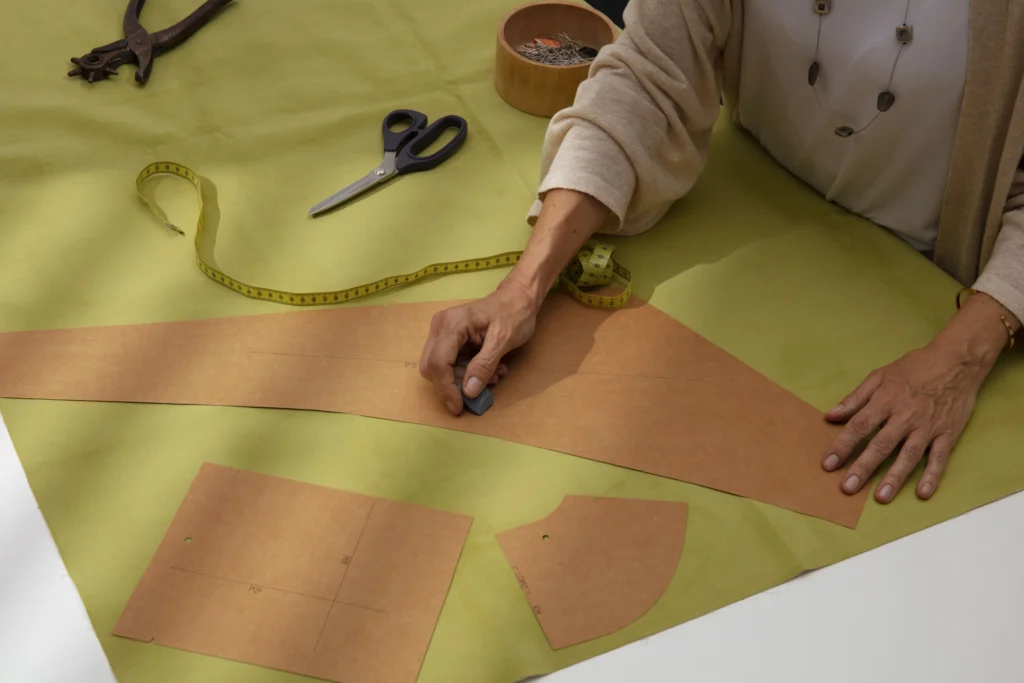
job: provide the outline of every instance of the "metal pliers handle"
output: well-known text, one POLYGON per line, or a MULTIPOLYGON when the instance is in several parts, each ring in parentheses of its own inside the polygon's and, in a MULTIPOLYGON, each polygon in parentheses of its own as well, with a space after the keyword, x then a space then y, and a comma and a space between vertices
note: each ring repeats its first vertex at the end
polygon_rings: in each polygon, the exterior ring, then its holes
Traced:
POLYGON ((123 27, 126 38, 94 49, 82 57, 70 59, 76 68, 67 74, 72 77, 80 76, 91 83, 117 74, 117 68, 126 63, 137 64, 136 79, 143 86, 150 77, 154 58, 180 45, 211 20, 215 14, 234 0, 208 0, 190 15, 169 28, 151 34, 141 25, 140 16, 146 0, 130 0, 124 18, 123 27))

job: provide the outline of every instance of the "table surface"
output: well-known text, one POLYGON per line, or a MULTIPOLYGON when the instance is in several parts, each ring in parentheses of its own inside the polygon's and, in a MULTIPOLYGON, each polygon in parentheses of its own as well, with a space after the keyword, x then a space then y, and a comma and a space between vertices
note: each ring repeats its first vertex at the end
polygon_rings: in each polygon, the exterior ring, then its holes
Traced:
MULTIPOLYGON (((906 494, 886 507, 869 502, 856 532, 712 489, 505 441, 350 415, 205 407, 21 401, 0 401, 19 453, 3 456, 0 543, 0 681, 110 681, 111 663, 124 683, 281 682, 295 676, 112 637, 115 622, 199 466, 204 461, 472 515, 475 521, 421 675, 421 683, 501 683, 569 664, 709 613, 676 629, 557 674, 551 680, 734 680, 1023 680, 1012 645, 1021 641, 1018 557, 1022 502, 1006 501, 920 534, 913 533, 1024 488, 1023 356, 1014 353, 990 378, 937 497, 925 504, 906 494), (685 550, 671 586, 649 613, 612 635, 558 651, 551 650, 495 542, 494 533, 542 518, 568 493, 683 501, 690 506, 685 550), (912 537, 777 588, 804 568, 826 566, 908 534, 912 537)), ((151 322, 283 312, 213 285, 196 271, 190 240, 166 231, 137 198, 131 184, 142 166, 158 159, 186 163, 205 176, 209 256, 235 278, 288 289, 315 291, 412 271, 426 263, 520 249, 529 232, 523 218, 535 192, 545 120, 514 111, 493 90, 495 27, 517 0, 348 2, 308 0, 300 12, 283 2, 236 3, 215 24, 160 61, 147 88, 134 87, 131 68, 98 89, 66 79, 66 48, 116 33, 123 8, 107 3, 16 2, 4 36, 10 49, 34 58, 0 65, 7 96, 0 101, 0 213, 9 229, 0 231, 0 326, 5 331, 151 322), (380 117, 398 107, 466 116, 473 131, 451 164, 398 181, 323 221, 309 221, 306 208, 380 162, 380 117), (296 49, 266 51, 268 36, 296 49), (61 48, 40 51, 38 34, 61 48)), ((617 261, 633 270, 635 294, 822 411, 873 370, 925 342, 948 320, 957 284, 899 240, 821 199, 722 117, 702 179, 654 229, 631 239, 613 239, 617 261)), ((503 271, 439 279, 383 294, 374 304, 471 299, 493 289, 503 271)), ((198 208, 186 182, 147 183, 161 208, 191 236, 198 208)), ((163 0, 146 7, 146 25, 169 25, 194 8, 194 0, 163 0)))
MULTIPOLYGON (((783 585, 651 637, 542 678, 543 683, 663 682, 686 680, 725 683, 753 680, 799 682, 910 681, 1007 683, 1024 680, 1024 663, 1017 645, 1024 640, 1024 585, 1019 579, 1024 566, 1024 492, 832 566, 802 576, 783 585)), ((0 420, 0 557, 4 557, 0 587, 0 679, 28 683, 110 683, 116 680, 34 498, 5 426, 0 420)))

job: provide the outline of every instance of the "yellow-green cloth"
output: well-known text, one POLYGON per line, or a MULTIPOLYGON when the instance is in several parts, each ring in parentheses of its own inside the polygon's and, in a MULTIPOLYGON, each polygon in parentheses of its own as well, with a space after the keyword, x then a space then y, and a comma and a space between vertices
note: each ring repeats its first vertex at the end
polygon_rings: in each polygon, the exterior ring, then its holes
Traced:
MULTIPOLYGON (((0 66, 0 330, 13 330, 161 321, 282 311, 284 307, 245 299, 208 281, 196 268, 191 247, 195 210, 192 189, 181 179, 157 180, 157 200, 191 236, 184 239, 158 224, 134 194, 134 176, 146 163, 164 159, 188 164, 209 180, 216 264, 245 281, 291 290, 335 288, 445 260, 522 248, 528 233, 524 219, 535 189, 544 121, 507 107, 491 86, 496 25, 514 3, 504 0, 303 0, 240 0, 180 48, 156 60, 150 84, 139 89, 128 66, 113 80, 91 85, 65 76, 71 58, 119 37, 124 0, 73 3, 40 0, 7 6, 0 33, 9 56, 0 66), (306 218, 307 208, 370 170, 381 158, 381 117, 394 108, 419 108, 432 118, 455 112, 469 120, 469 139, 456 157, 434 171, 399 178, 375 194, 316 220, 306 218)), ((856 531, 713 490, 489 438, 354 416, 292 411, 4 400, 0 405, 37 499, 121 683, 298 682, 298 676, 110 636, 110 632, 203 460, 464 513, 475 521, 421 673, 422 683, 505 683, 570 665, 777 585, 805 570, 842 560, 1024 488, 1022 363, 1009 353, 991 376, 934 500, 924 503, 906 490, 888 507, 870 501, 856 531), (691 505, 685 550, 672 586, 648 614, 616 634, 556 652, 550 649, 493 536, 496 532, 544 517, 569 493, 687 501, 691 505)), ((755 144, 723 120, 703 179, 655 230, 637 238, 616 241, 616 258, 634 272, 637 293, 817 407, 826 409, 875 368, 928 341, 952 313, 957 284, 896 238, 827 203, 774 164, 755 144)), ((491 290, 503 272, 458 275, 387 294, 371 303, 475 297, 491 290)), ((199 0, 152 0, 143 13, 144 25, 158 30, 190 12, 199 0)))

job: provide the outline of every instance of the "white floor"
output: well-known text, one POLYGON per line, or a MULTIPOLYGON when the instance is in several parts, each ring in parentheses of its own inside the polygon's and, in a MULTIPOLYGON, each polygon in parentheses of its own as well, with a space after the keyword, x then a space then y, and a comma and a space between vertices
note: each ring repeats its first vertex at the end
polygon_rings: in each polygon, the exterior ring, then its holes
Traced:
POLYGON ((30 488, 5 426, 0 415, 0 681, 24 683, 112 683, 116 680, 89 621, 82 601, 68 574, 30 488))
MULTIPOLYGON (((778 682, 793 683, 890 683, 1024 683, 1024 493, 907 538, 809 575, 653 637, 541 679, 545 683, 662 683, 688 681, 703 683, 778 682)), ((0 418, 0 681, 27 683, 113 683, 115 679, 35 501, 5 427, 0 418)))
POLYGON ((1017 495, 883 547, 813 573, 642 641, 542 679, 543 683, 680 682, 717 683, 1024 683, 1024 494, 1017 495))

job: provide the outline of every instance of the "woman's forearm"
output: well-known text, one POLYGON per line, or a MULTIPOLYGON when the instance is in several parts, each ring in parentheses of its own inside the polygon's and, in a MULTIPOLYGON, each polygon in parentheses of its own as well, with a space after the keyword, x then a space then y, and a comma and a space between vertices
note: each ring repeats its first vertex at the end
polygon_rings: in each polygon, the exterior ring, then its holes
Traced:
POLYGON ((543 206, 521 259, 506 279, 526 289, 539 307, 565 267, 576 254, 606 221, 610 211, 602 202, 587 194, 565 189, 555 189, 546 194, 543 206))
POLYGON ((951 320, 935 340, 935 344, 954 353, 963 361, 987 374, 1009 341, 1009 333, 1003 320, 1015 331, 1020 327, 1020 322, 1010 311, 989 295, 980 293, 966 297, 962 307, 951 320))

